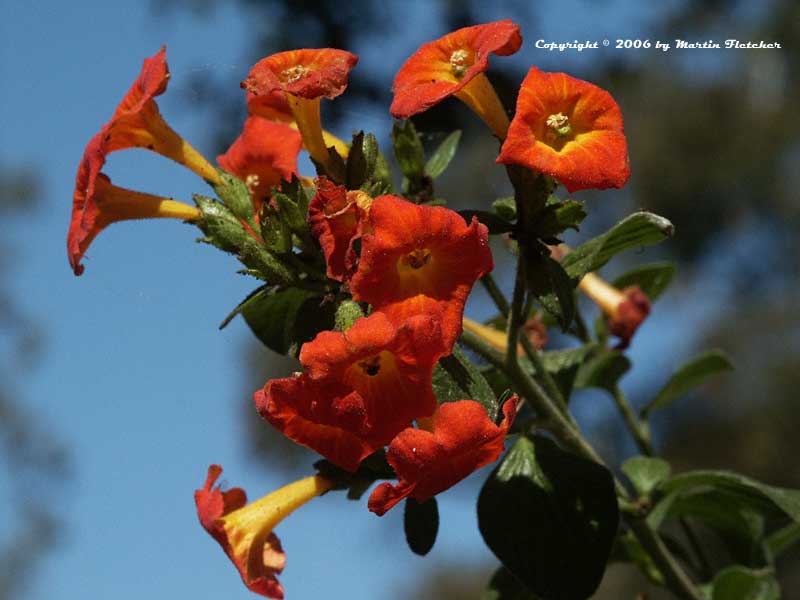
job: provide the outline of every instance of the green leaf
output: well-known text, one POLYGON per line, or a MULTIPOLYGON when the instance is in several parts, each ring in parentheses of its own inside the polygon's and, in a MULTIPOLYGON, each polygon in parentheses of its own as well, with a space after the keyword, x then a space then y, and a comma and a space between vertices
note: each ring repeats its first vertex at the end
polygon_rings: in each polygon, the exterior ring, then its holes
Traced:
POLYGON ((477 217, 478 221, 487 227, 491 235, 506 233, 513 229, 513 225, 490 211, 474 210, 468 210, 462 210, 457 212, 464 218, 468 225, 471 223, 473 217, 477 217))
POLYGON ((652 401, 641 409, 641 413, 643 417, 655 410, 662 409, 705 381, 712 376, 734 369, 732 363, 726 354, 719 350, 711 350, 695 357, 675 372, 667 383, 652 401))
POLYGON ((773 557, 777 557, 790 548, 800 542, 800 523, 794 522, 772 533, 766 540, 766 544, 770 553, 773 557))
POLYGON ((435 496, 421 504, 411 496, 405 501, 404 522, 404 530, 409 548, 416 554, 424 556, 432 549, 438 532, 439 522, 438 506, 435 496))
MULTIPOLYGON (((587 345, 576 348, 540 352, 540 356, 545 369, 548 372, 554 377, 558 386, 565 398, 569 398, 571 394, 574 383, 581 366, 589 355, 597 349, 591 345, 587 345)), ((530 365, 530 362, 525 358, 525 366, 530 365)))
POLYGON ((482 594, 480 600, 539 600, 541 599, 530 591, 516 578, 506 568, 501 566, 493 575, 486 590, 482 594))
POLYGON ((583 203, 571 199, 561 200, 556 195, 549 195, 546 204, 535 217, 534 235, 542 239, 554 238, 562 233, 567 229, 571 228, 577 231, 579 225, 587 215, 583 203))
POLYGON ((488 383, 463 352, 459 346, 455 344, 452 354, 441 359, 434 368, 432 382, 434 392, 439 403, 456 401, 466 399, 475 400, 483 406, 492 422, 497 418, 499 408, 497 398, 488 383))
POLYGON ((536 297, 543 308, 550 314, 557 319, 563 331, 567 330, 574 319, 576 310, 575 303, 573 282, 559 263, 548 256, 533 253, 528 258, 526 269, 527 283, 529 291, 536 297))
POLYGON ((775 578, 773 569, 769 568, 755 570, 740 566, 732 566, 724 569, 715 576, 712 587, 711 600, 780 600, 780 588, 775 578))
POLYGON ((277 254, 288 254, 292 249, 292 238, 290 229, 287 220, 283 218, 279 211, 274 208, 269 204, 265 204, 261 214, 261 236, 267 249, 277 254))
POLYGON ((575 382, 575 387, 580 389, 585 388, 598 388, 613 392, 622 376, 632 367, 628 358, 620 351, 607 350, 594 357, 582 365, 578 372, 575 382))
POLYGON ((494 201, 492 205, 493 211, 501 218, 510 222, 516 220, 517 215, 515 198, 513 196, 509 197, 503 198, 494 201))
POLYGON ((250 295, 228 316, 220 327, 225 327, 236 314, 241 314, 257 338, 273 351, 283 354, 296 354, 302 344, 312 339, 320 331, 333 328, 333 302, 320 306, 322 298, 314 292, 297 288, 276 289, 263 286, 250 295))
POLYGON ((619 520, 618 508, 612 475, 605 467, 563 451, 549 438, 535 436, 520 438, 487 480, 478 499, 479 528, 486 543, 508 570, 536 594, 547 600, 584 600, 593 594, 602 579, 616 534, 619 520))
POLYGON ((279 192, 273 192, 272 199, 278 207, 279 215, 279 219, 287 225, 290 230, 300 235, 307 235, 309 228, 307 221, 307 211, 304 213, 299 205, 287 195, 279 192))
POLYGON ((610 559, 611 562, 630 562, 636 565, 647 577, 651 581, 659 585, 663 586, 665 582, 663 575, 658 568, 650 554, 646 551, 636 537, 631 531, 627 531, 618 536, 615 542, 610 559))
POLYGON ((443 173, 453 158, 457 150, 461 136, 461 130, 456 130, 446 137, 444 141, 439 145, 427 162, 424 167, 425 174, 434 179, 443 173))
POLYGON ((646 212, 637 212, 622 220, 605 233, 582 244, 566 255, 562 261, 562 265, 571 278, 579 279, 589 272, 597 270, 608 262, 613 256, 628 249, 644 247, 656 244, 673 235, 674 227, 670 221, 660 216, 646 212))
POLYGON ((250 191, 242 180, 227 171, 218 168, 217 170, 220 176, 220 182, 214 185, 214 190, 224 205, 235 215, 247 222, 254 230, 259 231, 259 227, 255 219, 253 203, 250 191))
POLYGON ((236 255, 242 263, 251 270, 259 273, 261 278, 273 284, 293 284, 296 280, 296 274, 284 264, 248 232, 236 216, 222 204, 202 195, 194 194, 193 199, 203 215, 198 225, 206 237, 199 240, 236 255))
POLYGON ((649 496, 655 487, 670 476, 671 468, 669 463, 663 459, 643 456, 637 456, 627 460, 623 463, 621 468, 623 472, 629 479, 638 493, 644 496, 649 496))
MULTIPOLYGON (((367 158, 364 152, 364 131, 359 131, 353 135, 352 142, 346 161, 345 178, 344 182, 347 189, 359 189, 364 183, 368 176, 369 166, 367 158)), ((374 168, 374 156, 372 167, 374 168)))
POLYGON ((365 316, 363 309, 359 304, 351 300, 344 300, 339 304, 335 313, 335 330, 343 332, 348 330, 354 323, 358 319, 365 316))
POLYGON ((784 514, 796 522, 800 522, 800 490, 794 490, 770 486, 755 480, 733 472, 727 471, 699 470, 689 472, 674 476, 664 482, 659 486, 659 490, 665 494, 685 493, 689 491, 701 491, 705 493, 727 492, 747 503, 751 507, 766 515, 784 514))
POLYGON ((402 122, 395 122, 392 131, 392 139, 396 158, 402 172, 405 176, 411 180, 419 179, 423 175, 424 161, 424 152, 422 143, 411 120, 406 120, 402 122))
POLYGON ((672 281, 676 273, 676 268, 675 264, 668 262, 658 262, 641 266, 631 270, 614 280, 613 286, 620 289, 636 285, 646 294, 651 301, 654 301, 665 291, 672 281))

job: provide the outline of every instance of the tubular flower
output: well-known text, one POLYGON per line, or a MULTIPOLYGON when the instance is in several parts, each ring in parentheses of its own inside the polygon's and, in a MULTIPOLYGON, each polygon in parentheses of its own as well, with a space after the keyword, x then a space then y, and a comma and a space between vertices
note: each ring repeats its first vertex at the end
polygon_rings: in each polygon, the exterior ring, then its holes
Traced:
POLYGON ((390 111, 396 118, 407 118, 424 111, 448 97, 454 95, 466 104, 486 122, 498 138, 504 139, 509 125, 508 117, 493 87, 484 74, 488 68, 489 54, 507 56, 516 53, 520 48, 522 41, 518 26, 509 19, 460 29, 432 42, 425 44, 407 60, 396 75, 393 86, 394 98, 390 111))
POLYGON ((410 428, 404 430, 396 436, 389 446, 386 458, 398 475, 398 484, 382 483, 372 493, 368 502, 369 510, 381 516, 403 499, 410 496, 419 501, 423 502, 453 486, 476 470, 496 460, 503 451, 505 437, 516 415, 517 397, 513 396, 503 406, 503 419, 499 426, 492 423, 482 405, 472 400, 464 400, 442 404, 434 416, 432 431, 410 428))
POLYGON ((649 298, 638 286, 633 286, 620 290, 609 284, 593 273, 589 273, 584 276, 579 285, 580 289, 598 305, 608 318, 609 331, 620 338, 618 348, 623 349, 628 347, 633 336, 638 328, 650 313, 651 305, 649 298))
MULTIPOLYGON (((507 348, 507 336, 505 332, 497 329, 488 325, 485 325, 464 317, 463 320, 463 328, 482 338, 487 342, 500 351, 505 352, 507 348)), ((543 323, 539 314, 537 314, 532 317, 524 324, 520 333, 526 335, 535 349, 540 350, 546 345, 548 339, 547 330, 543 323)), ((518 344, 518 354, 521 356, 524 352, 522 344, 518 344)))
POLYGON ((102 129, 104 150, 106 153, 134 147, 144 148, 165 156, 185 166, 208 181, 216 184, 219 180, 219 175, 212 165, 198 152, 174 131, 163 119, 154 98, 162 94, 166 89, 170 75, 166 61, 164 45, 154 57, 145 59, 141 72, 117 108, 111 119, 102 129))
POLYGON ((493 260, 488 244, 488 229, 474 218, 469 226, 456 212, 440 207, 421 206, 394 196, 382 196, 374 199, 367 222, 372 232, 363 234, 360 263, 350 285, 354 300, 368 302, 398 325, 413 314, 432 314, 441 320, 445 346, 451 349, 461 332, 464 304, 476 280, 493 269, 493 260))
POLYGON ((326 259, 328 277, 340 281, 344 281, 352 276, 357 258, 353 244, 361 236, 364 221, 372 203, 372 198, 362 191, 358 190, 347 191, 344 186, 338 186, 325 177, 321 177, 316 180, 316 194, 310 203, 308 218, 312 233, 319 241, 326 259))
POLYGON ((622 187, 631 176, 621 110, 609 93, 594 85, 562 73, 545 73, 532 66, 521 87, 515 115, 497 161, 498 163, 517 164, 552 176, 566 187, 569 192, 592 188, 601 189, 622 187))
POLYGON ((283 91, 309 154, 318 163, 324 166, 328 165, 328 151, 323 135, 320 117, 320 102, 322 97, 332 99, 340 95, 347 87, 349 72, 358 60, 357 56, 345 51, 327 48, 323 49, 303 49, 277 53, 261 60, 252 68, 248 76, 241 84, 244 89, 258 96, 272 94, 278 91, 283 91))
MULTIPOLYGON (((285 94, 281 89, 262 96, 247 92, 247 106, 248 114, 284 123, 296 130, 298 126, 295 120, 285 94)), ((322 130, 323 141, 326 147, 333 147, 342 158, 346 158, 349 153, 349 144, 326 130, 322 130)))
POLYGON ((238 570, 246 586, 252 591, 266 597, 280 599, 284 598, 284 590, 277 578, 285 566, 286 558, 278 538, 272 531, 286 516, 313 498, 324 493, 334 486, 331 482, 319 476, 308 477, 283 487, 248 505, 244 489, 234 488, 224 492, 214 485, 223 470, 219 465, 211 465, 208 470, 208 476, 203 488, 195 491, 195 501, 199 519, 202 525, 220 545, 238 570))
POLYGON ((276 186, 283 180, 290 181, 293 174, 297 174, 297 159, 302 143, 301 136, 294 130, 286 125, 270 121, 260 117, 252 116, 245 121, 242 133, 225 153, 217 157, 217 162, 226 170, 232 173, 247 183, 252 195, 255 213, 259 212, 264 202, 270 195, 272 187, 276 186))
POLYGON ((68 257, 75 275, 81 275, 85 267, 80 264, 82 257, 94 239, 104 228, 117 221, 150 218, 174 218, 186 220, 193 220, 201 217, 198 209, 184 203, 114 186, 106 175, 100 172, 105 162, 105 154, 103 150, 103 132, 94 135, 87 146, 78 169, 73 197, 72 216, 67 238, 68 257))
POLYGON ((345 332, 323 332, 301 348, 300 360, 306 372, 295 377, 270 381, 264 390, 256 393, 255 400, 259 413, 289 438, 316 451, 344 469, 354 472, 365 457, 384 446, 414 419, 432 415, 437 407, 431 384, 433 366, 446 353, 437 322, 424 314, 410 319, 398 329, 381 313, 377 312, 368 317, 359 319, 345 332))

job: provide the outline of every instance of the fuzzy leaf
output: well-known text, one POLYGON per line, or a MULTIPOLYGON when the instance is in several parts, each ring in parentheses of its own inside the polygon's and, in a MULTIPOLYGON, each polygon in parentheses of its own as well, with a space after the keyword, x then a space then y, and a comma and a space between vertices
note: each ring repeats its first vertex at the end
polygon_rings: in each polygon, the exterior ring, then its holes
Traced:
POLYGON ((396 158, 402 172, 405 176, 411 180, 417 179, 422 176, 424 165, 424 152, 422 143, 411 120, 407 120, 400 123, 395 123, 392 130, 392 139, 396 158))
POLYGON ((456 130, 451 133, 437 148, 424 166, 424 171, 430 178, 435 179, 443 173, 452 160, 457 150, 461 136, 461 130, 456 130))
POLYGON ((605 233, 582 244, 566 255, 562 261, 562 265, 572 279, 579 279, 589 272, 597 270, 608 262, 613 256, 628 249, 644 247, 656 244, 673 235, 674 227, 671 222, 663 217, 647 212, 637 212, 622 220, 605 233))
POLYGON ((669 463, 663 459, 641 456, 637 456, 629 459, 622 464, 622 470, 634 486, 637 492, 641 495, 649 495, 657 485, 669 477, 671 470, 669 463))
POLYGON ((665 291, 672 281, 676 273, 676 268, 675 264, 668 262, 658 262, 641 266, 627 272, 613 281, 613 286, 622 289, 636 285, 646 294, 651 301, 654 301, 665 291))
POLYGON ((711 600, 780 600, 780 588, 775 578, 774 570, 770 568, 755 570, 740 566, 730 566, 717 573, 714 579, 712 587, 711 600))
POLYGON ((732 362, 726 354, 719 350, 711 350, 695 357, 675 372, 667 383, 653 400, 641 409, 641 413, 644 417, 655 410, 661 409, 669 405, 682 396, 708 379, 713 376, 733 369, 732 362))
POLYGON ((507 569, 529 589, 545 600, 584 600, 593 594, 601 580, 616 536, 619 519, 617 502, 612 475, 605 467, 563 451, 550 439, 538 436, 520 438, 484 484, 478 500, 479 528, 486 543, 507 569))
POLYGON ((438 533, 439 523, 438 505, 435 496, 422 503, 417 502, 414 498, 410 497, 405 501, 404 522, 404 530, 409 548, 417 555, 424 556, 432 549, 438 533))
POLYGON ((475 400, 483 406, 492 422, 496 419, 498 414, 498 401, 493 391, 483 376, 472 364, 458 345, 454 345, 452 354, 439 360, 434 369, 432 383, 434 392, 439 403, 450 402, 466 399, 475 400))

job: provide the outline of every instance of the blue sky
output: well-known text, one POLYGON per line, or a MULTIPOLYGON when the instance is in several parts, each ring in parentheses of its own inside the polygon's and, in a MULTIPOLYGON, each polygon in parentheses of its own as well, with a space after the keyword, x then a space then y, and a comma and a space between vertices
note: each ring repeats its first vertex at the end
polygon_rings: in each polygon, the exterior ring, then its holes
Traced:
MULTIPOLYGON (((114 225, 97 239, 87 255, 85 275, 75 279, 66 261, 65 244, 75 172, 86 142, 110 116, 146 58, 166 42, 173 79, 158 104, 169 123, 208 156, 212 125, 201 111, 193 111, 190 76, 199 71, 236 79, 244 76, 251 65, 240 63, 248 31, 243 17, 232 11, 217 11, 215 20, 198 20, 184 14, 154 18, 147 2, 6 2, 0 32, 3 92, 0 98, 0 159, 6 166, 34 166, 45 196, 36 217, 12 221, 20 256, 14 275, 19 298, 46 333, 46 359, 22 380, 21 395, 48 428, 71 449, 75 475, 56 500, 67 525, 62 543, 49 555, 31 588, 31 600, 179 598, 250 598, 231 565, 197 522, 192 497, 210 463, 222 463, 226 482, 244 487, 253 499, 287 482, 277 474, 266 474, 247 460, 240 415, 243 342, 249 334, 239 320, 221 333, 216 326, 229 309, 254 287, 256 282, 234 275, 236 262, 216 250, 193 242, 197 230, 173 221, 114 225)), ((289 558, 282 580, 290 598, 374 599, 408 590, 409 578, 456 559, 479 564, 493 561, 477 531, 470 495, 452 489, 441 498, 442 525, 439 539, 429 559, 419 559, 404 547, 400 509, 380 519, 367 512, 365 502, 353 503, 334 493, 303 508, 277 528, 289 558)), ((114 153, 105 170, 118 185, 189 201, 192 192, 204 192, 204 184, 180 166, 144 151, 114 153)), ((606 2, 593 15, 603 22, 615 23, 604 36, 624 35, 658 15, 622 12, 621 2, 606 2)), ((575 1, 554 6, 548 21, 563 40, 588 35, 586 22, 568 18, 581 3, 575 1)), ((536 62, 551 67, 563 57, 562 69, 586 70, 587 55, 542 55, 529 48, 512 60, 536 62)), ((420 26, 397 44, 410 50, 439 33, 434 19, 423 19, 425 3, 414 3, 420 26)), ((654 317, 637 340, 637 352, 649 353, 665 340, 653 335, 658 323, 681 313, 681 305, 654 317)), ((371 115, 366 126, 384 135, 391 125, 387 116, 371 115)), ((366 56, 362 65, 390 81, 391 73, 366 56)), ((478 301, 471 306, 473 315, 482 316, 488 309, 478 301)), ((690 342, 674 333, 678 345, 690 342)))

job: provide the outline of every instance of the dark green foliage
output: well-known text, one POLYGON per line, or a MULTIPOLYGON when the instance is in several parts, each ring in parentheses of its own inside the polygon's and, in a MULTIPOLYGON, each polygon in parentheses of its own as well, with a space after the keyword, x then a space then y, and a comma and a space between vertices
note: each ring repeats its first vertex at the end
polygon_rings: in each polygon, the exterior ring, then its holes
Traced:
POLYGON ((485 379, 457 345, 454 345, 452 354, 441 359, 434 368, 433 377, 433 389, 439 403, 450 402, 467 399, 474 400, 480 403, 493 421, 497 418, 499 407, 496 395, 485 379))
POLYGON ((642 408, 642 415, 646 416, 653 411, 667 407, 679 398, 711 377, 733 369, 733 364, 727 355, 719 350, 710 350, 692 359, 675 372, 667 383, 652 401, 642 408))
POLYGON ((435 497, 421 503, 410 496, 405 502, 404 517, 404 531, 409 548, 416 554, 424 556, 431 550, 435 542, 439 526, 439 520, 438 505, 435 497))
POLYGON ((479 527, 485 541, 506 568, 536 594, 547 600, 583 600, 592 595, 600 582, 616 535, 619 516, 612 475, 605 467, 565 452, 548 438, 534 436, 520 438, 485 483, 478 501, 479 527))

